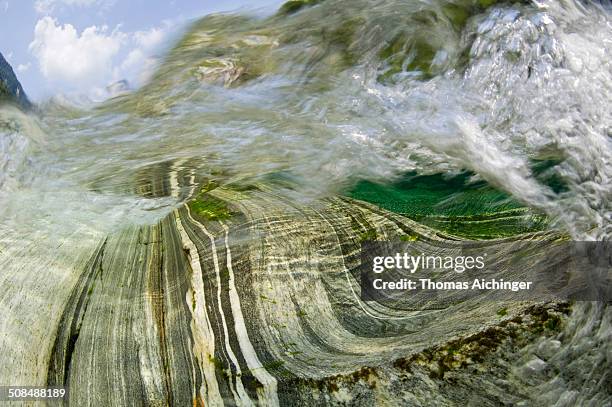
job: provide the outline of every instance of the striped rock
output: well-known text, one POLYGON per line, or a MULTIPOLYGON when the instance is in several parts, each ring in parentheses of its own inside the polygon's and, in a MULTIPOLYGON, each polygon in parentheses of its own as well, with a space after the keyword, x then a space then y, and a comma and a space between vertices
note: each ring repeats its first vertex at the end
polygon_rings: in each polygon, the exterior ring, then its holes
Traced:
MULTIPOLYGON (((22 355, 0 369, 4 382, 10 376, 28 384, 69 386, 68 405, 176 405, 264 405, 431 405, 437 403, 452 405, 465 394, 493 403, 509 396, 519 397, 525 384, 519 381, 498 385, 511 369, 504 358, 517 356, 525 346, 542 336, 550 336, 561 330, 562 322, 549 329, 550 321, 564 321, 570 309, 562 304, 513 303, 503 320, 496 313, 501 303, 469 301, 432 311, 391 308, 382 303, 362 301, 359 295, 360 244, 364 237, 388 241, 409 234, 425 249, 433 244, 460 242, 401 216, 346 197, 297 204, 263 186, 241 189, 211 186, 152 226, 133 226, 97 240, 87 256, 62 256, 67 277, 56 287, 38 287, 38 292, 54 292, 55 299, 41 300, 39 305, 52 304, 53 312, 33 313, 29 337, 15 329, 5 329, 4 350, 9 342, 22 355), (522 343, 516 350, 505 345, 509 340, 522 343), (448 375, 463 386, 449 388, 448 375), (474 388, 475 377, 482 383, 474 388)), ((545 233, 523 237, 547 240, 552 245, 557 237, 545 233)), ((179 195, 176 174, 168 181, 172 195, 179 195)), ((4 257, 4 265, 13 268, 20 259, 4 257)), ((5 281, 2 286, 8 292, 12 287, 5 281)), ((190 187, 186 195, 193 196, 195 187, 190 187)), ((31 282, 23 285, 36 292, 31 282)))

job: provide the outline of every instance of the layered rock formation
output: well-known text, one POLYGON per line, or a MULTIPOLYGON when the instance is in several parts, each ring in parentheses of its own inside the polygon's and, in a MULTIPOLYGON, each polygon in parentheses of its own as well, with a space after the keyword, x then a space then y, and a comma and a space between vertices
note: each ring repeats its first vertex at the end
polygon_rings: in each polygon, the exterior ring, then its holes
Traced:
MULTIPOLYGON (((553 346, 568 333, 562 333, 570 308, 565 304, 501 303, 497 301, 469 301, 433 311, 413 311, 360 300, 359 289, 359 247, 364 238, 392 240, 408 235, 425 248, 444 242, 453 244, 454 239, 405 218, 352 199, 337 198, 304 205, 291 202, 262 185, 245 188, 219 187, 208 182, 199 194, 195 186, 187 188, 191 199, 155 225, 129 228, 101 239, 88 260, 74 266, 74 276, 64 290, 68 296, 53 328, 38 346, 46 363, 39 369, 41 384, 70 387, 68 405, 218 405, 456 405, 468 400, 484 405, 538 398, 530 389, 532 378, 515 372, 535 362, 520 360, 528 346, 553 346)), ((178 197, 177 180, 187 178, 173 172, 161 188, 178 197)), ((522 238, 554 242, 558 240, 554 234, 532 234, 522 238)), ((15 361, 13 372, 23 369, 22 378, 33 366, 27 361, 15 361)), ((589 397, 605 397, 602 387, 595 387, 589 397)), ((545 383, 548 378, 543 372, 535 383, 545 383)), ((541 357, 546 360, 554 357, 554 352, 541 357)))

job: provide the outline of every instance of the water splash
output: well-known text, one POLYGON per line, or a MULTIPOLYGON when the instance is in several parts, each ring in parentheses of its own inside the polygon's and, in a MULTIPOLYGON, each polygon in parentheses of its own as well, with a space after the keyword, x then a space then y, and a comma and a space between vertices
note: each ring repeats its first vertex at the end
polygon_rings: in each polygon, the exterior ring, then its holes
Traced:
POLYGON ((609 13, 601 8, 567 1, 479 8, 451 2, 380 4, 338 1, 320 4, 291 15, 278 15, 265 19, 234 15, 210 16, 197 23, 170 53, 150 83, 135 93, 110 100, 102 106, 81 110, 54 102, 44 107, 42 120, 48 146, 34 154, 35 168, 21 168, 32 177, 48 174, 81 187, 130 191, 130 174, 153 164, 194 157, 202 159, 192 170, 203 176, 213 171, 227 180, 262 180, 269 174, 287 173, 302 200, 337 193, 359 178, 389 182, 409 170, 424 173, 471 171, 530 207, 543 211, 578 238, 604 239, 610 230, 610 111, 605 107, 610 98, 611 68, 608 60, 610 28, 609 13), (533 160, 556 160, 554 171, 569 187, 557 194, 537 180, 529 170, 533 160))

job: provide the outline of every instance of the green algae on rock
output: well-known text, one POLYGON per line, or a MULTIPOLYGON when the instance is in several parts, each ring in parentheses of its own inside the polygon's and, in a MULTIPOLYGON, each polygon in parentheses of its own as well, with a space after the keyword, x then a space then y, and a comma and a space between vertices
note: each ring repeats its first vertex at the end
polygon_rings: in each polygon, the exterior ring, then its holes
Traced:
POLYGON ((202 193, 187 203, 193 213, 207 220, 218 221, 228 219, 231 217, 231 213, 226 203, 223 201, 209 194, 202 193))

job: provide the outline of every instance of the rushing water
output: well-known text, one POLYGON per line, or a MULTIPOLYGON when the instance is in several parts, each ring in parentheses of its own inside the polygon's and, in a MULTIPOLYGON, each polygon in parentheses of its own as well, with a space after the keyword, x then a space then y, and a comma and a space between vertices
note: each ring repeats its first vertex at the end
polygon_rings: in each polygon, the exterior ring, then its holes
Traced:
POLYGON ((231 15, 210 16, 198 22, 169 54, 150 84, 138 91, 89 109, 80 109, 55 100, 43 105, 38 120, 2 111, 5 128, 2 147, 3 174, 0 181, 3 205, 24 212, 24 193, 33 204, 32 218, 48 211, 53 218, 63 218, 52 211, 74 205, 69 217, 92 210, 82 221, 96 223, 95 214, 111 212, 118 218, 151 220, 142 210, 171 205, 172 201, 146 202, 129 194, 134 173, 160 163, 191 157, 194 170, 201 174, 222 173, 224 180, 259 180, 280 172, 292 180, 302 198, 338 193, 359 178, 381 181, 392 180, 411 170, 423 174, 460 172, 467 170, 526 205, 545 212, 576 238, 605 239, 610 227, 610 132, 611 69, 609 60, 611 31, 609 13, 600 7, 565 1, 475 9, 442 2, 350 2, 328 2, 293 15, 260 19, 231 15), (556 193, 531 174, 534 160, 550 160, 556 164, 547 170, 562 180, 566 188, 556 193))
MULTIPOLYGON (((612 145, 610 140, 612 88, 612 21, 606 4, 574 1, 493 2, 489 1, 390 1, 330 0, 292 13, 282 12, 264 19, 240 15, 211 15, 193 24, 179 43, 170 51, 149 84, 136 91, 90 107, 77 106, 57 98, 40 105, 37 113, 26 115, 11 107, 0 108, 0 226, 3 232, 0 250, 11 252, 11 247, 37 241, 40 258, 72 246, 70 257, 102 235, 130 224, 152 224, 176 207, 194 185, 184 184, 182 193, 158 194, 149 188, 173 170, 186 170, 195 179, 213 179, 220 184, 268 183, 289 199, 299 203, 350 192, 360 199, 368 196, 358 188, 366 183, 382 186, 373 202, 384 202, 407 173, 449 181, 436 203, 467 193, 476 184, 493 194, 497 206, 478 209, 482 211, 524 207, 547 218, 546 228, 559 228, 578 240, 609 240, 612 232, 612 145), (462 184, 451 182, 461 176, 462 184)), ((582 348, 594 319, 610 317, 607 309, 586 305, 575 312, 574 338, 563 351, 571 361, 579 355, 575 342, 582 348)), ((610 335, 609 325, 586 353, 601 374, 600 346, 610 335)), ((577 400, 576 388, 563 396, 572 402, 577 400)), ((550 392, 564 383, 547 383, 550 392)), ((570 361, 568 369, 584 369, 570 361)))

